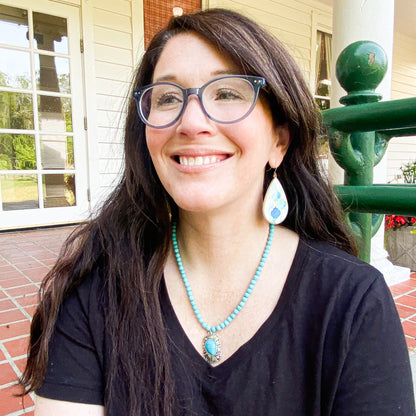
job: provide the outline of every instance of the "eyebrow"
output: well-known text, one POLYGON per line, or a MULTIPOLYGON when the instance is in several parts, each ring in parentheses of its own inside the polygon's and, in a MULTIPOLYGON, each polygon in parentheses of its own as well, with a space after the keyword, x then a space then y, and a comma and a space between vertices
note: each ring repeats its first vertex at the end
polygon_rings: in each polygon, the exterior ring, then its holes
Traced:
MULTIPOLYGON (((218 70, 211 73, 212 77, 214 78, 218 76, 225 75, 239 75, 238 71, 236 71, 232 69, 228 69, 226 70, 218 70)), ((170 81, 170 82, 175 81, 177 82, 177 77, 172 74, 168 74, 157 78, 153 80, 153 83, 157 82, 170 81)))

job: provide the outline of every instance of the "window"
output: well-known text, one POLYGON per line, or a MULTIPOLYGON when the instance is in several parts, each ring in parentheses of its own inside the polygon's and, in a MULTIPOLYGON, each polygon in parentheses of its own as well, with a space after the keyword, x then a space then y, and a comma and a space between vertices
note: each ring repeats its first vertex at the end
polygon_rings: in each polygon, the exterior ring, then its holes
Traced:
POLYGON ((86 218, 89 208, 87 189, 88 183, 85 149, 86 141, 84 126, 82 67, 81 58, 79 8, 50 2, 34 2, 30 0, 21 0, 16 8, 12 3, 0 5, 0 229, 75 221, 86 218))
POLYGON ((195 12, 201 9, 201 0, 181 0, 173 2, 167 0, 163 0, 156 2, 153 0, 143 0, 144 12, 144 27, 145 49, 147 49, 150 42, 154 35, 166 25, 171 17, 175 15, 181 15, 185 13, 190 13, 195 12))
POLYGON ((331 78, 332 45, 332 38, 331 34, 319 31, 317 32, 316 55, 315 87, 315 99, 322 111, 330 108, 331 78))

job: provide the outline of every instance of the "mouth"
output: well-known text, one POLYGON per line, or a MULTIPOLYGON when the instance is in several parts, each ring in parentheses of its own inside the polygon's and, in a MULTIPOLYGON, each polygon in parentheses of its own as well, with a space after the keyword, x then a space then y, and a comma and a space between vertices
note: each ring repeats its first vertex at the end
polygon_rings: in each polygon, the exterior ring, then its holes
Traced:
POLYGON ((230 157, 230 155, 226 154, 219 155, 206 155, 190 156, 178 155, 174 157, 175 161, 181 165, 188 166, 195 166, 210 165, 218 163, 230 157))

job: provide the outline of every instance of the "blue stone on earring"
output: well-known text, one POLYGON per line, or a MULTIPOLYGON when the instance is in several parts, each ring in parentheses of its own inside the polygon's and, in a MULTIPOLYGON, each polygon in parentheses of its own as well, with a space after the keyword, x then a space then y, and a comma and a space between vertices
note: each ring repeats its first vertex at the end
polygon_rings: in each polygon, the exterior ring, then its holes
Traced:
POLYGON ((276 225, 282 223, 285 219, 288 213, 288 202, 284 191, 282 186, 280 182, 277 178, 276 173, 274 173, 274 177, 269 186, 266 193, 263 204, 263 214, 266 219, 270 224, 274 224, 276 225))

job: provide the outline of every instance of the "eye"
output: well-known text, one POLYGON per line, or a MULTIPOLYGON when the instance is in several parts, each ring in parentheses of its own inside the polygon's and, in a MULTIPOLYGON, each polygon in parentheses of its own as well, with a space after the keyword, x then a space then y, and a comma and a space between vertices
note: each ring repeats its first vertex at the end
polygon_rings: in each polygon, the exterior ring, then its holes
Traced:
POLYGON ((182 96, 180 93, 174 92, 165 92, 157 97, 156 103, 156 107, 160 107, 172 105, 177 104, 181 104, 182 102, 182 96))
POLYGON ((221 88, 216 91, 215 96, 215 100, 221 101, 226 100, 230 101, 233 100, 239 100, 243 99, 242 95, 236 90, 228 88, 221 88))

